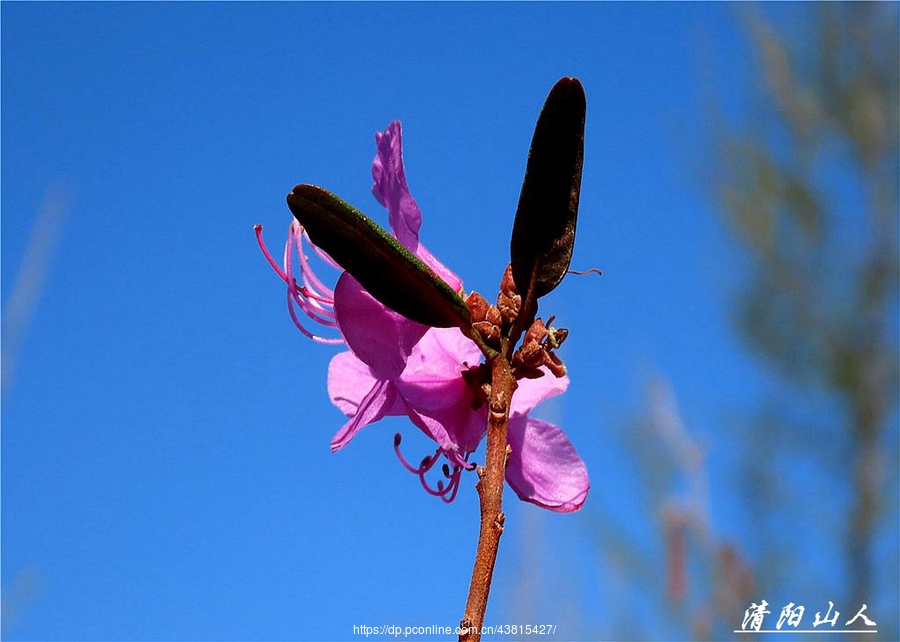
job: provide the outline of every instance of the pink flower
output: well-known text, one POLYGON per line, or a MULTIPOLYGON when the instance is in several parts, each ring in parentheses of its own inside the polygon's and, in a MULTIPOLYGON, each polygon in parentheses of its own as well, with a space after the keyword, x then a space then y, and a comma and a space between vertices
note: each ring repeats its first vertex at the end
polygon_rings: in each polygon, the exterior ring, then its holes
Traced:
MULTIPOLYGON (((346 343, 350 350, 334 356, 328 370, 328 391, 334 404, 350 418, 333 437, 330 448, 335 452, 345 446, 361 428, 387 416, 406 416, 439 446, 415 468, 399 452, 399 434, 394 447, 403 465, 419 476, 425 490, 451 502, 458 489, 462 470, 475 467, 467 461, 486 433, 487 415, 482 392, 466 372, 477 369, 483 358, 478 347, 457 328, 431 328, 409 320, 374 300, 349 273, 342 273, 332 291, 315 276, 303 250, 304 239, 325 262, 341 269, 306 238, 300 224, 293 222, 285 249, 283 269, 272 259, 262 243, 260 229, 256 232, 268 261, 288 286, 289 311, 297 327, 307 336, 323 343, 346 343), (336 329, 341 337, 326 338, 313 333, 301 323, 296 307, 319 325, 336 329), (424 477, 443 455, 449 463, 435 490, 424 477), (299 257, 301 281, 293 279, 293 252, 299 257)), ((509 438, 512 449, 506 478, 520 498, 558 512, 576 511, 583 504, 590 486, 586 468, 566 436, 556 425, 528 417, 528 413, 543 400, 562 393, 568 385, 568 377, 556 378, 548 374, 538 379, 521 379, 510 409, 509 438)), ((436 272, 453 289, 462 293, 461 279, 443 265, 418 241, 422 215, 408 188, 403 167, 400 122, 395 120, 382 134, 375 134, 378 150, 373 166, 373 194, 388 210, 390 227, 395 238, 436 272)))

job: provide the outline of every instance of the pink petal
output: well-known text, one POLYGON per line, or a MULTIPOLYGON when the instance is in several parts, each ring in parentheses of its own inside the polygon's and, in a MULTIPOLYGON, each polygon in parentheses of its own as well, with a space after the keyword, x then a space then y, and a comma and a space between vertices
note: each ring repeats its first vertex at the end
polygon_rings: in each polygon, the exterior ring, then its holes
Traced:
POLYGON ((334 436, 331 443, 331 452, 336 452, 350 442, 355 435, 361 428, 378 420, 387 415, 389 409, 393 406, 396 396, 396 392, 390 381, 378 380, 375 384, 365 395, 360 402, 355 414, 334 436))
POLYGON ((408 407, 407 412, 412 422, 423 431, 425 435, 437 442, 452 465, 456 466, 469 467, 464 458, 467 450, 461 446, 456 438, 447 432, 445 423, 439 419, 419 412, 414 408, 408 407))
POLYGON ((429 252, 425 246, 420 243, 416 252, 416 255, 456 292, 463 293, 462 280, 457 275, 444 265, 429 252))
POLYGON ((487 419, 487 408, 485 404, 474 410, 469 400, 459 397, 451 406, 438 409, 424 409, 407 403, 408 413, 413 422, 446 451, 453 451, 461 453, 472 452, 477 448, 486 431, 487 419))
POLYGON ((484 434, 486 423, 486 412, 483 406, 477 410, 473 409, 474 394, 462 378, 463 371, 480 363, 481 354, 476 345, 456 328, 432 328, 423 336, 410 355, 406 368, 397 383, 397 388, 407 405, 423 418, 419 427, 432 434, 434 439, 445 449, 444 434, 457 446, 467 452, 474 450, 484 434))
POLYGON ((332 401, 343 413, 349 417, 355 414, 364 396, 364 391, 370 390, 378 380, 371 373, 370 368, 361 361, 350 351, 339 353, 332 358, 328 366, 327 385, 329 395, 332 401))
MULTIPOLYGON (((448 384, 463 385, 461 373, 469 367, 477 366, 481 360, 481 353, 475 343, 463 335, 459 328, 430 328, 421 338, 409 355, 406 368, 401 377, 401 382, 406 385, 417 387, 422 392, 429 395, 439 391, 448 384)), ((439 406, 444 405, 444 396, 438 395, 438 399, 433 399, 429 402, 439 406)), ((447 395, 448 400, 452 397, 447 395)))
POLYGON ((339 328, 351 350, 364 362, 372 368, 374 374, 381 379, 394 379, 403 372, 408 356, 417 342, 427 330, 428 326, 416 323, 389 309, 375 299, 351 276, 345 272, 340 277, 335 287, 334 309, 339 328))
POLYGON ((539 420, 520 416, 510 420, 508 438, 512 449, 506 474, 506 479, 519 498, 556 512, 571 512, 579 510, 585 501, 590 489, 590 480, 584 463, 567 437, 558 426, 539 420))
POLYGON ((518 387, 513 394, 510 411, 511 417, 526 415, 539 404, 545 400, 561 394, 567 389, 570 378, 566 375, 558 379, 548 371, 544 365, 540 368, 546 373, 542 377, 535 379, 522 379, 518 381, 518 387))
POLYGON ((462 283, 459 277, 437 260, 419 241, 419 232, 422 221, 421 212, 408 187, 402 156, 402 134, 400 121, 394 120, 383 133, 376 133, 377 153, 372 166, 374 182, 372 192, 378 202, 388 209, 389 223, 395 237, 405 247, 414 253, 455 291, 462 292, 462 283))
POLYGON ((377 153, 372 166, 374 182, 372 189, 373 194, 378 201, 388 209, 390 226, 399 242, 408 249, 415 253, 418 247, 418 236, 421 223, 421 213, 407 186, 402 157, 402 137, 400 121, 394 120, 383 133, 376 133, 377 153))
MULTIPOLYGON (((373 374, 370 368, 350 351, 345 351, 334 356, 329 364, 327 380, 328 393, 332 401, 346 416, 351 417, 356 414, 368 391, 374 387, 378 380, 373 374)), ((386 411, 386 415, 401 415, 406 414, 404 405, 400 399, 396 399, 392 407, 386 411)))

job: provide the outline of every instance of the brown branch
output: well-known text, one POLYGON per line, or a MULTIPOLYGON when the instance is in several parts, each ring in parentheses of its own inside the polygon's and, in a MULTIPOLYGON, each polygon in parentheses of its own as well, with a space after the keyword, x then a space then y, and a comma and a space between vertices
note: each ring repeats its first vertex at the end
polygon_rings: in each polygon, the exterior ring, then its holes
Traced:
POLYGON ((479 494, 481 515, 479 539, 468 598, 463 619, 460 623, 459 642, 479 642, 500 539, 503 531, 505 515, 502 511, 502 498, 508 454, 507 436, 510 402, 517 384, 509 360, 507 339, 504 344, 500 354, 490 360, 492 380, 491 385, 485 466, 477 471, 480 479, 476 487, 479 494))

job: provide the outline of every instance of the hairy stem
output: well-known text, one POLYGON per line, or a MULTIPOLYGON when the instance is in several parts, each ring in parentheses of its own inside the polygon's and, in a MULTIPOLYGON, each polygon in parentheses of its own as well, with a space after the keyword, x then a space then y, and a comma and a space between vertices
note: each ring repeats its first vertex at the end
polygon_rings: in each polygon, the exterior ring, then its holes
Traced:
POLYGON ((490 361, 492 379, 487 432, 487 443, 484 467, 478 470, 480 479, 476 487, 479 494, 481 517, 479 538, 469 593, 459 637, 460 642, 479 642, 500 539, 503 531, 505 517, 502 511, 502 499, 507 459, 507 433, 511 398, 517 384, 507 355, 508 346, 504 345, 503 350, 490 361))

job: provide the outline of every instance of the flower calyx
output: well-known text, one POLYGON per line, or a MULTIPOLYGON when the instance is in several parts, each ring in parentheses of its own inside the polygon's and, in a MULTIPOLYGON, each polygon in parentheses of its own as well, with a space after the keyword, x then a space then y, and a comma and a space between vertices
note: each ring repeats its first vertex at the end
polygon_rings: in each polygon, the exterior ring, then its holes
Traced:
POLYGON ((506 268, 502 277, 496 305, 490 305, 484 297, 474 291, 467 297, 466 302, 471 314, 473 330, 479 334, 486 344, 497 351, 501 349, 501 338, 509 335, 512 328, 522 309, 522 299, 517 290, 513 278, 510 263, 506 268))
POLYGON ((522 306, 522 300, 521 296, 518 292, 512 276, 512 265, 508 264, 501 279, 500 288, 497 306, 500 312, 501 316, 504 334, 507 334, 520 314, 522 306))
POLYGON ((501 313, 497 306, 491 305, 478 292, 472 291, 465 300, 471 314, 473 330, 478 333, 487 345, 496 350, 501 350, 501 332, 502 318, 501 313))
POLYGON ((541 318, 537 318, 528 329, 521 345, 514 353, 511 363, 516 379, 527 378, 540 378, 545 372, 539 368, 544 365, 557 378, 564 376, 566 372, 566 367, 554 350, 558 349, 568 335, 568 330, 564 328, 557 329, 549 325, 555 317, 550 317, 546 326, 541 318))
MULTIPOLYGON (((546 325, 540 318, 534 319, 535 308, 523 315, 523 302, 514 282, 510 263, 504 272, 496 305, 489 304, 485 298, 475 291, 471 292, 465 301, 471 315, 473 332, 477 334, 486 346, 499 352, 504 349, 506 338, 511 339, 510 335, 516 323, 531 323, 519 347, 515 351, 510 362, 516 379, 534 379, 542 377, 547 369, 558 379, 566 374, 566 367, 555 352, 562 344, 568 335, 568 330, 564 328, 555 328, 550 325, 555 317, 550 317, 546 325)), ((467 380, 472 389, 476 388, 468 380, 474 378, 475 373, 471 372, 467 380)), ((489 395, 489 379, 486 395, 489 395)))

